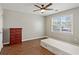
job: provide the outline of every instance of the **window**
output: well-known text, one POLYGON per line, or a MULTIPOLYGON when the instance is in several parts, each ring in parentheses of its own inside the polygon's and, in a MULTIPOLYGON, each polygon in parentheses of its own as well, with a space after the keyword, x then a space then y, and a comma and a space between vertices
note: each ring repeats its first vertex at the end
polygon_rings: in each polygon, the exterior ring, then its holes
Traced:
POLYGON ((64 15, 66 16, 55 16, 53 17, 51 23, 52 21, 51 26, 51 31, 56 32, 65 32, 72 33, 72 22, 73 24, 72 19, 72 15, 66 15, 68 16, 64 15))

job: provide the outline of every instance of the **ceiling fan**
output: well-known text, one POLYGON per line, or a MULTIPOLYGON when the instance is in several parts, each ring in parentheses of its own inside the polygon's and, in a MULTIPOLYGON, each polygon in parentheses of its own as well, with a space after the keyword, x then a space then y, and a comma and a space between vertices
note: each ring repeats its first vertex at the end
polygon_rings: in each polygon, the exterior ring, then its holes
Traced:
POLYGON ((54 10, 49 8, 47 8, 53 4, 51 3, 50 3, 46 5, 42 4, 43 5, 33 5, 35 6, 39 8, 40 9, 34 10, 33 9, 34 12, 39 11, 42 13, 43 13, 48 10, 54 10))

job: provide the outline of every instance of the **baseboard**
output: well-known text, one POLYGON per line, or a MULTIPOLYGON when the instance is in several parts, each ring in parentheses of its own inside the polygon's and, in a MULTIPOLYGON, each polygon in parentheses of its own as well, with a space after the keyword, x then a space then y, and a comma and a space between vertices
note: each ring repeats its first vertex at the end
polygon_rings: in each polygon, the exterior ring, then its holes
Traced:
POLYGON ((2 44, 5 45, 9 44, 9 42, 8 42, 4 43, 2 44))
POLYGON ((0 47, 0 53, 1 51, 2 47, 1 49, 0 47))
POLYGON ((48 37, 46 36, 42 36, 44 37, 40 37, 30 38, 22 40, 22 41, 26 41, 38 39, 48 37))
POLYGON ((2 47, 1 49, 0 47, 0 53, 1 51, 2 47))
POLYGON ((1 46, 0 51, 1 53, 1 51, 3 47, 4 46, 1 46))
MULTIPOLYGON (((22 42, 27 41, 38 39, 47 37, 49 36, 44 36, 40 37, 30 38, 22 40, 22 42)), ((8 42, 4 43, 2 44, 5 45, 9 44, 9 42, 8 42)))

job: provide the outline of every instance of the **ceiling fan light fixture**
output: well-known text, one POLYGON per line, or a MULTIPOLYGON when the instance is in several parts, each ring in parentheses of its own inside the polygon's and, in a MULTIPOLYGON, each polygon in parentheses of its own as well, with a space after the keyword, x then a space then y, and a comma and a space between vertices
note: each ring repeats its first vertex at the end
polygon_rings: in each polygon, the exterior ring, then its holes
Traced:
POLYGON ((33 5, 39 8, 39 10, 38 9, 36 10, 33 11, 39 11, 40 10, 41 13, 43 13, 47 11, 48 10, 54 10, 52 9, 47 8, 53 4, 51 3, 50 3, 46 5, 42 4, 41 6, 39 5, 33 5))
POLYGON ((47 10, 43 9, 42 8, 41 13, 46 12, 46 11, 47 10))

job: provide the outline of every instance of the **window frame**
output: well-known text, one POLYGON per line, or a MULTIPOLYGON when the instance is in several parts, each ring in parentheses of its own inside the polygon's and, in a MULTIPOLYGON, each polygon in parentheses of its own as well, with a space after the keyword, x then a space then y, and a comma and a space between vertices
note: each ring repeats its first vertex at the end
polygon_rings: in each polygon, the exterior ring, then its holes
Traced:
POLYGON ((64 15, 60 15, 52 16, 52 18, 50 22, 51 22, 51 32, 62 33, 66 33, 73 34, 73 14, 66 14, 64 15), (61 16, 59 17, 66 16, 70 16, 71 18, 71 32, 61 31, 54 31, 53 28, 53 23, 52 25, 53 19, 54 17, 58 17, 56 16, 61 16))

